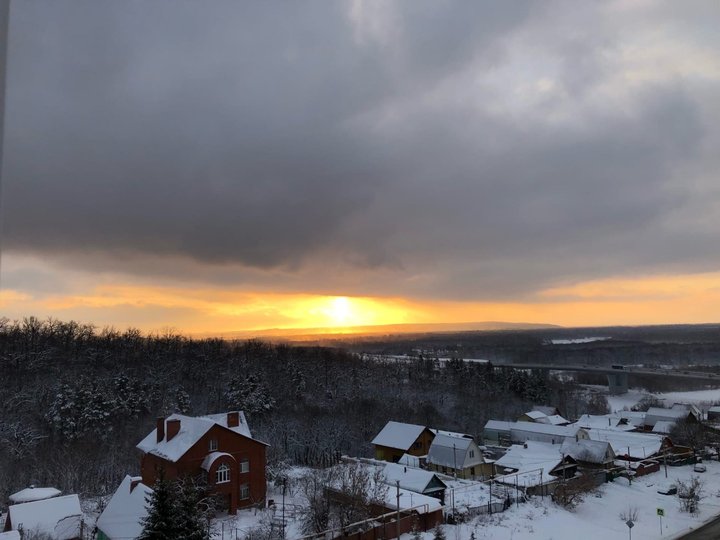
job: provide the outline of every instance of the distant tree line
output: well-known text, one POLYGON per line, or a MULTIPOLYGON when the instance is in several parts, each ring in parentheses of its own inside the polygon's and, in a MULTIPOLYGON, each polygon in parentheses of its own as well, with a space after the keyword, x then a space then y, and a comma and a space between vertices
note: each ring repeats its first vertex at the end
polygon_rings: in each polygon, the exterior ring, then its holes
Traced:
POLYGON ((153 429, 156 417, 176 412, 198 415, 234 409, 245 410, 254 436, 270 444, 269 457, 272 472, 278 464, 330 465, 337 462, 341 454, 371 456, 371 440, 389 419, 417 423, 479 436, 488 418, 515 419, 533 404, 554 404, 570 417, 590 411, 587 392, 570 381, 560 382, 543 371, 496 369, 489 363, 464 362, 459 355, 442 362, 433 354, 417 354, 401 360, 357 354, 332 347, 275 345, 254 340, 191 339, 172 332, 146 335, 135 329, 96 328, 92 325, 29 317, 18 321, 0 319, 0 461, 0 500, 5 501, 9 493, 32 484, 53 486, 86 495, 112 493, 125 474, 139 471, 139 453, 134 446, 153 429))

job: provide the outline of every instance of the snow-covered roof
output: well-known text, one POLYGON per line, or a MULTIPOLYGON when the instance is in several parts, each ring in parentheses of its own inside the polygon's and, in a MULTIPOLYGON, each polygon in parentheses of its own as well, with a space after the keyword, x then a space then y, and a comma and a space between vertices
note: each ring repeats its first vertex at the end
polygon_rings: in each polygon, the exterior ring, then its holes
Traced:
POLYGON ((486 430, 501 431, 505 431, 509 433, 511 429, 515 426, 515 422, 502 421, 498 420, 488 420, 483 428, 486 430))
POLYGON ((546 413, 539 411, 535 410, 524 413, 524 415, 532 419, 537 420, 541 418, 544 418, 548 416, 546 413))
MULTIPOLYGON (((406 510, 413 509, 419 514, 430 513, 442 508, 441 502, 436 498, 400 488, 399 493, 399 510, 406 510)), ((385 506, 393 510, 398 509, 398 505, 397 490, 393 489, 388 489, 385 495, 385 506)))
POLYGON ((152 489, 139 482, 140 478, 134 478, 127 475, 123 480, 97 521, 97 526, 110 540, 121 539, 135 539, 141 535, 143 528, 142 520, 147 516, 147 499, 152 493, 152 489), (131 486, 134 481, 138 482, 131 492, 131 486))
POLYGON ((32 502, 10 505, 8 509, 8 514, 13 530, 22 529, 29 532, 34 532, 49 535, 56 540, 70 540, 79 537, 82 518, 82 513, 78 496, 74 494, 32 502))
POLYGON ((627 424, 625 419, 620 416, 611 414, 603 415, 594 415, 584 414, 573 424, 583 428, 589 429, 593 428, 598 429, 603 429, 621 431, 631 431, 636 428, 632 425, 627 424))
POLYGON ((663 437, 656 434, 629 432, 622 432, 609 430, 591 429, 588 432, 591 440, 606 441, 610 443, 616 455, 621 456, 629 455, 629 457, 640 459, 653 456, 659 452, 662 446, 663 441, 663 437))
POLYGON ((386 463, 383 469, 383 472, 387 483, 394 487, 399 480, 401 488, 418 493, 424 493, 428 491, 439 491, 445 489, 445 484, 439 479, 435 473, 421 469, 417 469, 393 463, 386 463), (435 483, 435 487, 430 485, 435 483))
POLYGON ((658 420, 654 425, 652 431, 654 433, 669 434, 672 430, 676 424, 676 422, 663 420, 658 420))
POLYGON ((720 413, 720 406, 713 406, 708 409, 708 412, 720 413))
POLYGON ((421 466, 421 462, 420 457, 408 454, 404 454, 398 461, 398 465, 399 464, 411 467, 420 468, 421 466))
POLYGON ((646 414, 644 411, 618 411, 617 414, 619 414, 621 418, 625 419, 629 424, 636 426, 641 426, 643 425, 646 414))
POLYGON ((644 421, 644 426, 654 426, 657 421, 665 420, 666 421, 676 421, 684 419, 688 417, 690 413, 690 411, 686 409, 668 409, 656 407, 650 407, 647 412, 644 421))
POLYGON ((385 426, 372 441, 372 445, 378 445, 396 449, 407 450, 409 449, 426 428, 425 426, 389 421, 385 426))
POLYGON ((536 405, 532 407, 534 411, 538 411, 543 413, 549 416, 557 414, 557 408, 552 406, 548 406, 536 405))
POLYGON ((596 464, 603 464, 608 460, 612 461, 615 455, 609 442, 605 441, 587 440, 566 440, 562 445, 560 449, 561 454, 570 456, 577 461, 583 461, 596 464))
MULTIPOLYGON (((534 441, 528 441, 522 445, 512 445, 508 450, 505 455, 496 461, 495 465, 499 473, 503 468, 516 470, 506 479, 514 484, 516 475, 519 486, 527 487, 535 486, 556 480, 556 478, 549 473, 564 461, 560 450, 560 446, 534 441)), ((502 482, 502 477, 495 479, 502 482)))
MULTIPOLYGON (((434 439, 430 447, 427 458, 427 462, 436 465, 453 468, 465 468, 465 464, 469 448, 474 445, 474 440, 464 437, 458 437, 441 434, 438 434, 434 439)), ((472 458, 472 463, 482 463, 482 455, 478 448, 477 455, 472 458)))
POLYGON ((575 437, 582 428, 575 426, 559 426, 530 422, 516 422, 511 428, 511 432, 522 432, 539 433, 547 435, 552 435, 560 437, 575 437))
POLYGON ((52 487, 37 487, 31 486, 15 493, 9 496, 9 501, 13 504, 23 503, 37 501, 52 498, 60 495, 61 491, 52 487))
MULTIPOLYGON (((569 421, 560 415, 550 415, 545 417, 546 422, 553 425, 566 425, 570 423, 569 421)), ((543 422, 542 418, 540 421, 543 422)))
POLYGON ((21 540, 20 532, 16 531, 9 531, 7 532, 0 532, 0 540, 21 540))
POLYGON ((171 440, 167 440, 167 434, 161 441, 157 443, 157 429, 152 430, 136 447, 140 450, 174 462, 178 460, 193 446, 215 425, 219 425, 239 434, 252 439, 251 433, 243 412, 238 410, 239 426, 229 427, 227 421, 227 413, 218 414, 196 417, 192 417, 179 414, 172 414, 165 421, 167 427, 167 422, 171 420, 180 420, 180 430, 171 440))
POLYGON ((232 458, 231 454, 223 452, 212 452, 206 456, 201 465, 201 468, 206 471, 210 470, 214 462, 219 458, 224 456, 228 456, 232 458))

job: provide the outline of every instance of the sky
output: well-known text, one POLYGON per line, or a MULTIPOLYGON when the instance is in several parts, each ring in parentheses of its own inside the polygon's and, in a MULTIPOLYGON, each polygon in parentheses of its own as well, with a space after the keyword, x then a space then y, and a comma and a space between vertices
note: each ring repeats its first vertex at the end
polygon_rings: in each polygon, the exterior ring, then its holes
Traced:
POLYGON ((720 322, 720 38, 718 1, 448 1, 444 0, 259 2, 162 0, 120 2, 25 0, 11 3, 0 219, 1 224, 0 315, 14 319, 32 315, 153 331, 170 328, 189 333, 378 324, 486 321, 537 322, 572 326, 720 322))

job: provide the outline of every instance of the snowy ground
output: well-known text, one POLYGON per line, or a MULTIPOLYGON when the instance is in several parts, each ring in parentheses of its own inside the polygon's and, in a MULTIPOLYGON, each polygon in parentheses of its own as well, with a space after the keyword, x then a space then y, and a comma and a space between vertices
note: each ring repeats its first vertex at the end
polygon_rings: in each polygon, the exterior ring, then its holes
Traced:
MULTIPOLYGON (((666 406, 670 406, 674 403, 692 403, 702 408, 706 408, 715 402, 720 402, 720 389, 716 389, 693 391, 686 391, 659 393, 651 393, 639 388, 631 388, 626 394, 616 395, 606 395, 612 412, 616 412, 626 409, 630 409, 640 401, 644 397, 649 396, 653 396, 664 402, 666 406)), ((582 385, 593 391, 607 394, 607 387, 595 385, 582 385)))
MULTIPOLYGON (((637 479, 630 486, 624 478, 601 486, 597 496, 591 494, 573 511, 568 511, 556 505, 547 498, 535 497, 526 503, 515 506, 503 513, 490 516, 480 516, 468 523, 457 526, 444 525, 447 539, 468 539, 473 531, 476 539, 549 540, 607 540, 611 538, 627 538, 628 529, 621 514, 633 509, 637 511, 637 519, 631 535, 634 540, 660 539, 660 521, 657 515, 657 508, 663 508, 665 513, 662 523, 662 538, 675 538, 720 514, 720 462, 706 463, 708 469, 707 473, 693 473, 692 466, 669 467, 667 480, 663 471, 637 479), (704 489, 705 497, 701 502, 699 514, 694 516, 681 512, 678 497, 661 495, 656 492, 658 485, 677 480, 687 481, 692 475, 699 476, 705 483, 704 489)), ((429 540, 433 537, 432 533, 425 533, 424 539, 429 540)), ((404 535, 403 540, 409 540, 411 535, 404 535)))

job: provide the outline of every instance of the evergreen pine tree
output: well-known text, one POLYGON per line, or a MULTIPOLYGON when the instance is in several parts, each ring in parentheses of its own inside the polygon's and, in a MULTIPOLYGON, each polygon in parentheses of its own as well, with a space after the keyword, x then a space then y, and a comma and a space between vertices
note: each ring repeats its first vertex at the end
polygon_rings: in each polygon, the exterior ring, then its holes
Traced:
POLYGON ((181 482, 179 488, 179 498, 177 510, 178 540, 209 540, 209 534, 208 529, 205 523, 205 517, 199 507, 200 501, 203 491, 192 479, 188 477, 181 482))
POLYGON ((438 524, 435 528, 434 530, 434 534, 433 539, 436 540, 446 540, 446 537, 441 525, 438 524))
POLYGON ((173 540, 178 538, 178 529, 177 522, 178 518, 177 489, 176 484, 165 479, 163 472, 161 470, 160 475, 153 488, 153 493, 147 498, 147 506, 148 514, 143 521, 143 530, 138 540, 173 540))

